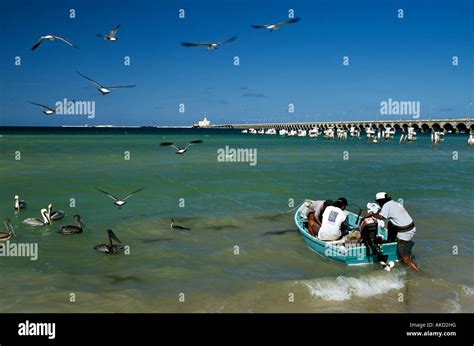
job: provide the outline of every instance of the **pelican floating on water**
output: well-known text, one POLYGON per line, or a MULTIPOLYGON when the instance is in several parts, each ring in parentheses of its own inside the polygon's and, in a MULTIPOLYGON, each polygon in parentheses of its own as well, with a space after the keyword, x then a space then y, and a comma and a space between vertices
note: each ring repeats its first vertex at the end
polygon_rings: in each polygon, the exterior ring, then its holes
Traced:
POLYGON ((282 26, 299 22, 301 18, 297 17, 296 18, 292 18, 284 21, 273 24, 263 25, 250 25, 254 28, 258 29, 262 28, 267 29, 271 31, 275 31, 279 30, 282 26))
POLYGON ((122 86, 118 85, 114 86, 105 86, 90 78, 84 75, 77 71, 76 71, 80 76, 88 80, 99 87, 97 90, 103 95, 105 95, 111 93, 111 90, 109 89, 120 88, 131 88, 136 86, 134 85, 126 85, 122 86))
POLYGON ((35 227, 39 227, 46 226, 51 224, 51 220, 49 216, 48 210, 43 208, 41 211, 42 220, 37 218, 29 218, 24 220, 23 223, 27 224, 27 225, 35 227))
POLYGON ((46 115, 51 115, 56 113, 56 112, 55 108, 49 106, 36 103, 32 102, 28 102, 34 105, 38 106, 44 109, 43 112, 46 115))
POLYGON ((27 204, 26 203, 24 200, 20 200, 18 195, 15 195, 14 199, 15 199, 14 204, 14 208, 18 213, 21 209, 25 209, 27 204))
POLYGON ((47 35, 41 36, 40 38, 31 49, 32 51, 38 48, 45 40, 54 41, 58 40, 63 42, 67 44, 72 47, 77 48, 74 44, 65 38, 61 36, 53 35, 49 34, 47 35))
POLYGON ((4 222, 5 227, 5 231, 0 231, 0 241, 5 241, 11 238, 12 234, 13 236, 17 236, 16 235, 10 219, 5 219, 4 222))
POLYGON ((192 140, 194 141, 190 141, 184 148, 179 148, 178 146, 171 142, 163 142, 159 145, 162 146, 170 146, 176 149, 176 154, 180 154, 182 155, 186 153, 190 146, 196 144, 204 142, 201 140, 192 140))
POLYGON ((75 219, 77 225, 69 225, 61 227, 62 228, 58 230, 58 233, 64 234, 66 235, 82 233, 85 229, 85 227, 83 223, 82 222, 80 215, 74 215, 74 219, 75 219))
POLYGON ((118 29, 119 31, 120 25, 119 23, 118 25, 111 30, 110 33, 104 36, 104 35, 99 34, 95 35, 98 37, 102 37, 106 40, 111 41, 115 41, 117 40, 116 36, 118 29))
POLYGON ((203 46, 207 47, 208 50, 217 50, 220 45, 234 41, 237 39, 237 36, 233 36, 233 37, 223 40, 213 43, 196 43, 186 42, 182 42, 181 45, 185 47, 203 46))
POLYGON ((143 190, 145 188, 141 188, 132 192, 121 198, 119 198, 107 192, 96 187, 95 189, 105 194, 114 200, 114 204, 119 207, 120 210, 122 206, 126 204, 126 200, 135 194, 143 190))
POLYGON ((192 230, 189 228, 177 225, 174 223, 174 219, 171 219, 172 222, 171 223, 170 228, 172 229, 187 230, 192 230))
POLYGON ((49 204, 48 207, 48 214, 51 220, 57 220, 61 219, 65 216, 65 212, 63 210, 53 211, 52 210, 52 204, 49 204))
POLYGON ((108 229, 107 232, 109 243, 107 244, 101 244, 94 246, 94 250, 108 254, 117 254, 123 251, 125 246, 121 245, 113 244, 112 240, 114 240, 119 243, 121 243, 121 242, 117 237, 112 230, 108 229))

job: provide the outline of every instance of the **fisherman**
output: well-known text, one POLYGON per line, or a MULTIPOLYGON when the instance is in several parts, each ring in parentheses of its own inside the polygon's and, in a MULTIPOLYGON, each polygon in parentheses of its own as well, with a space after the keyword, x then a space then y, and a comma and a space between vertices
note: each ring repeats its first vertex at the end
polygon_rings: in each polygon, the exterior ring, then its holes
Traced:
POLYGON ((348 203, 346 198, 340 197, 334 202, 332 206, 328 206, 323 213, 322 222, 321 226, 318 233, 318 238, 321 240, 331 241, 332 240, 337 240, 348 233, 349 229, 348 219, 347 215, 344 211, 348 203))
POLYGON ((306 217, 308 221, 308 229, 311 234, 315 237, 317 237, 319 230, 321 226, 322 218, 324 212, 327 207, 332 205, 334 201, 328 200, 317 200, 311 202, 306 212, 306 217))
POLYGON ((385 220, 388 232, 388 242, 392 242, 397 241, 397 253, 404 263, 408 265, 415 270, 419 272, 421 271, 417 264, 412 261, 412 248, 415 244, 412 240, 416 232, 416 228, 413 220, 405 209, 402 204, 392 200, 388 194, 384 192, 380 192, 376 194, 376 202, 380 205, 381 210, 377 212, 368 212, 365 217, 373 217, 379 220, 385 220))

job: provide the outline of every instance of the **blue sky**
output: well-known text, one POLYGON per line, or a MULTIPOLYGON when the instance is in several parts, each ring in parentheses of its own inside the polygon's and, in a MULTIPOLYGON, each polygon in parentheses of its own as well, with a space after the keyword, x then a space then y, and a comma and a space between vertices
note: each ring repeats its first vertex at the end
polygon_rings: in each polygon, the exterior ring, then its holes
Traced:
POLYGON ((3 42, 0 61, 0 108, 2 125, 43 126, 94 124, 133 125, 189 125, 201 119, 204 113, 215 123, 229 123, 399 118, 379 114, 380 102, 388 99, 421 102, 421 118, 434 117, 465 116, 468 108, 474 115, 473 94, 473 2, 469 0, 414 0, 328 1, 240 0, 98 1, 48 1, 1 1, 0 19, 3 42), (47 117, 28 101, 52 105, 63 99, 96 101, 96 118, 91 120, 81 115, 56 115, 47 117), (136 84, 136 88, 115 90, 104 97, 88 82, 76 74, 76 70, 105 84, 136 84), (303 20, 275 32, 252 29, 249 24, 266 24, 287 19, 290 8, 303 20), (180 47, 180 41, 217 41, 237 34, 237 40, 212 52, 200 47, 180 47), (65 36, 80 48, 74 49, 58 42, 46 42, 33 52, 29 50, 40 36, 49 33, 65 36), (119 22, 118 42, 107 42, 94 35, 107 32, 119 22), (405 19, 397 19, 398 8, 404 9, 405 19), (342 66, 343 55, 350 58, 350 66, 342 66), (70 8, 76 9, 76 19, 69 19, 70 8), (459 66, 452 66, 453 55, 459 56, 459 66), (124 66, 124 56, 131 57, 131 66, 124 66), (16 55, 22 58, 20 67, 13 64, 16 55), (185 113, 178 113, 179 103, 185 103, 185 113), (288 113, 288 103, 294 103, 295 113, 288 113), (178 10, 185 9, 185 19, 178 18, 178 10), (240 57, 240 66, 233 66, 234 56, 240 57))

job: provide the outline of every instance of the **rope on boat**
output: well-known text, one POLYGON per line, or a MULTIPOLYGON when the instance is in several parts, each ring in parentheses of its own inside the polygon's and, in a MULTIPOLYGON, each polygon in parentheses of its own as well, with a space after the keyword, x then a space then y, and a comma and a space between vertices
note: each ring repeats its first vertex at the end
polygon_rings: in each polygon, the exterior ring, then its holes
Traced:
MULTIPOLYGON (((167 180, 172 183, 179 183, 188 187, 205 196, 213 198, 214 197, 218 197, 226 199, 237 203, 241 205, 244 205, 252 207, 260 210, 265 211, 266 209, 256 205, 244 202, 241 201, 227 196, 221 195, 212 196, 211 194, 202 191, 198 188, 197 187, 184 182, 179 182, 175 180, 168 177, 163 177, 167 180)), ((286 212, 277 211, 280 213, 284 213, 286 212)))
MULTIPOLYGON (((262 207, 235 199, 227 196, 221 195, 217 195, 215 196, 220 197, 237 203, 241 205, 249 206, 260 210, 264 211, 267 209, 262 208, 262 207)), ((201 194, 211 198, 216 197, 202 191, 198 188, 197 187, 184 182, 179 182, 181 185, 182 184, 192 189, 201 194)), ((278 215, 279 214, 284 214, 292 212, 296 210, 302 206, 305 202, 305 200, 302 201, 302 202, 295 207, 289 210, 285 211, 277 210, 278 215)), ((177 181, 168 177, 163 177, 167 180, 172 183, 179 183, 177 181)))
POLYGON ((282 211, 277 211, 281 214, 288 213, 293 211, 301 207, 305 202, 305 200, 303 200, 299 205, 287 211, 281 212, 282 211))

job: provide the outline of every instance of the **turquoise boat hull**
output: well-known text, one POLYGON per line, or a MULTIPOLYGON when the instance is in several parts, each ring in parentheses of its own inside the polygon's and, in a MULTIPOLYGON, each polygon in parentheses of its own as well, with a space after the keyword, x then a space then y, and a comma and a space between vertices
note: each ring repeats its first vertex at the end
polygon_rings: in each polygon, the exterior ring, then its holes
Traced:
MULTIPOLYGON (((371 251, 369 256, 367 256, 367 250, 365 245, 358 244, 355 246, 345 247, 340 244, 334 244, 330 242, 323 241, 311 235, 305 225, 307 220, 302 217, 301 213, 305 206, 303 205, 296 211, 294 219, 300 235, 308 247, 313 251, 326 258, 349 265, 363 265, 372 264, 377 262, 371 251)), ((399 260, 397 253, 397 243, 395 242, 382 244, 381 250, 384 255, 388 255, 388 261, 393 261, 395 262, 399 260)), ((349 224, 354 227, 360 225, 361 219, 357 222, 357 215, 347 211, 346 212, 349 218, 349 224)), ((385 228, 378 226, 378 233, 385 241, 387 238, 387 231, 385 228)))

